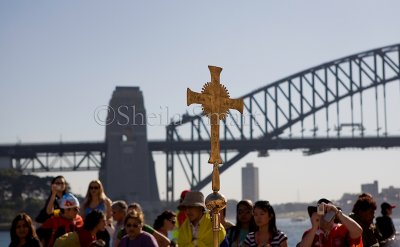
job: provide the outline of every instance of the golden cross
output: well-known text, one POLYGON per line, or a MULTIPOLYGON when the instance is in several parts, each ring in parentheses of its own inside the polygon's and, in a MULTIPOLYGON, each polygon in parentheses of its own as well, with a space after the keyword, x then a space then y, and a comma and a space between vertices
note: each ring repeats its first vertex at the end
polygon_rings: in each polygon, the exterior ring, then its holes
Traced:
POLYGON ((230 99, 228 91, 224 85, 220 84, 220 75, 222 68, 214 66, 208 66, 211 74, 211 82, 204 83, 201 94, 191 91, 188 87, 187 92, 187 104, 188 106, 194 103, 202 105, 203 113, 210 119, 211 129, 211 149, 210 156, 208 163, 213 164, 212 181, 212 187, 213 193, 207 196, 205 201, 206 207, 212 212, 213 238, 213 246, 218 247, 220 243, 219 238, 220 225, 219 220, 219 211, 223 209, 226 205, 226 200, 224 196, 219 193, 220 186, 218 165, 223 163, 220 155, 219 124, 220 120, 224 120, 228 113, 229 109, 235 109, 242 113, 243 111, 243 99, 230 99))
POLYGON ((211 74, 211 82, 204 83, 201 94, 191 91, 188 87, 187 92, 187 105, 196 104, 202 104, 203 113, 210 119, 211 125, 211 151, 208 163, 213 164, 222 164, 222 160, 220 156, 219 127, 219 121, 225 119, 228 113, 229 109, 235 109, 242 113, 243 111, 243 99, 230 99, 228 91, 224 85, 220 84, 220 75, 222 68, 214 66, 208 66, 211 74))
POLYGON ((201 94, 191 91, 188 87, 187 92, 187 104, 188 106, 194 103, 202 105, 203 113, 210 119, 211 129, 211 149, 210 156, 208 163, 213 164, 212 181, 212 187, 213 193, 207 196, 205 201, 206 207, 212 212, 213 232, 213 246, 218 247, 220 243, 219 238, 220 225, 219 220, 219 211, 223 209, 226 205, 226 200, 224 196, 219 193, 220 186, 218 165, 223 163, 220 156, 219 129, 219 121, 225 119, 230 109, 235 109, 242 113, 243 111, 243 99, 230 99, 228 91, 224 85, 220 84, 220 75, 222 68, 214 66, 208 66, 211 74, 211 82, 204 83, 201 94))

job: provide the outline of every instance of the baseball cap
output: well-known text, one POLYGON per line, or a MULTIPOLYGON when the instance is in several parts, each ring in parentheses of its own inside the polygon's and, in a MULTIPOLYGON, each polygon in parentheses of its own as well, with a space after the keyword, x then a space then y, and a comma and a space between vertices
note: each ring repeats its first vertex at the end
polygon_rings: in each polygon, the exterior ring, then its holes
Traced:
POLYGON ((383 202, 381 205, 381 209, 384 210, 392 208, 394 208, 397 206, 393 204, 389 204, 388 202, 383 202))
POLYGON ((60 208, 65 209, 79 207, 80 205, 78 200, 74 195, 70 193, 65 193, 61 199, 60 208))

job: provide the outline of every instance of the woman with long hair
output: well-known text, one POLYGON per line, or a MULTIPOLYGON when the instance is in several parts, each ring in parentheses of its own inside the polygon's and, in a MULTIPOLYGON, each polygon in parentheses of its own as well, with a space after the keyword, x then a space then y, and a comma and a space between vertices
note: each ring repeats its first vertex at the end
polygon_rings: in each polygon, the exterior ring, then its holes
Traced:
POLYGON ((287 247, 287 236, 281 231, 277 229, 276 222, 276 216, 274 210, 268 201, 258 201, 254 204, 253 211, 254 219, 258 229, 254 232, 250 232, 247 236, 245 240, 244 246, 251 247, 287 247))
POLYGON ((42 223, 51 217, 54 213, 58 213, 60 209, 59 202, 65 193, 67 193, 68 185, 65 178, 63 176, 59 175, 59 176, 54 177, 51 182, 50 194, 46 201, 46 202, 43 208, 39 213, 39 215, 35 218, 35 222, 42 223))
POLYGON ((159 232, 163 235, 171 240, 170 244, 168 245, 171 247, 176 246, 177 239, 173 239, 172 231, 175 229, 177 221, 177 217, 176 213, 169 210, 164 210, 155 220, 153 226, 155 230, 159 232), (169 233, 171 234, 169 236, 168 232, 169 233))
POLYGON ((154 229, 158 231, 163 234, 163 235, 168 237, 168 232, 173 230, 175 228, 176 220, 177 220, 176 213, 173 212, 168 210, 166 210, 156 218, 153 225, 154 229))
POLYGON ((9 246, 10 247, 40 247, 42 246, 36 234, 35 228, 34 228, 32 220, 26 213, 22 213, 20 214, 19 214, 13 219, 12 224, 10 230, 11 242, 9 246))
POLYGON ((249 232, 254 232, 257 226, 256 225, 253 216, 253 203, 249 200, 243 200, 238 202, 236 206, 236 225, 231 227, 227 237, 230 247, 239 247, 243 246, 244 241, 246 237, 249 232))
MULTIPOLYGON (((111 206, 112 202, 105 194, 103 186, 100 180, 92 180, 89 184, 88 188, 83 204, 81 208, 81 215, 84 219, 86 215, 87 215, 94 210, 97 210, 101 212, 106 216, 106 220, 107 226, 111 226, 112 210, 111 206)), ((97 238, 106 241, 106 247, 108 247, 110 243, 110 233, 106 230, 97 232, 97 238)))

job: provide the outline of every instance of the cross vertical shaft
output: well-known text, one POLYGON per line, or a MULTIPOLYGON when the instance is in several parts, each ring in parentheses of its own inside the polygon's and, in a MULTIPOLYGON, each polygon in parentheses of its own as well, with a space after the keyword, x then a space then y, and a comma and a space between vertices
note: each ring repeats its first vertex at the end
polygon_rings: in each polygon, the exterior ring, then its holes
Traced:
POLYGON ((203 113, 210 119, 211 131, 211 138, 210 156, 208 162, 213 165, 212 180, 212 193, 206 197, 206 206, 212 212, 213 228, 213 239, 214 247, 219 247, 219 234, 220 228, 219 215, 219 211, 223 209, 226 205, 226 199, 219 193, 220 187, 219 164, 222 164, 222 160, 220 156, 220 147, 219 128, 220 120, 224 120, 228 113, 229 109, 235 109, 242 113, 243 111, 243 99, 230 99, 228 91, 224 85, 220 84, 220 75, 222 68, 214 66, 208 66, 211 74, 211 82, 207 82, 203 87, 201 93, 192 92, 188 87, 187 92, 187 105, 196 104, 202 104, 203 113))

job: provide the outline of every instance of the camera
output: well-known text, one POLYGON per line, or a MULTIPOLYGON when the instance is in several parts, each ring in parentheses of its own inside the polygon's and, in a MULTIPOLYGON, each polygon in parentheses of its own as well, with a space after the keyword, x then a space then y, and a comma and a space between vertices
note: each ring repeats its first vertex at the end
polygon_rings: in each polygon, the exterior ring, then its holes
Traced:
POLYGON ((324 204, 322 203, 318 205, 317 208, 317 214, 320 215, 324 215, 325 213, 325 211, 324 204))
POLYGON ((325 220, 323 221, 330 222, 335 218, 336 213, 334 211, 330 211, 326 213, 323 218, 325 220))

